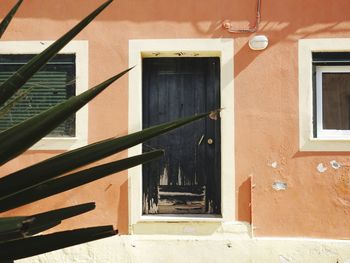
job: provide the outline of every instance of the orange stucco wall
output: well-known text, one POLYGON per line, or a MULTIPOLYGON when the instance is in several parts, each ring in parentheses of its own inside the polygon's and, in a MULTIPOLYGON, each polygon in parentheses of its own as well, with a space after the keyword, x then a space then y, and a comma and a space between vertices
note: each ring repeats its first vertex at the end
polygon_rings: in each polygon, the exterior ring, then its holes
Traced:
MULTIPOLYGON (((300 152, 298 133, 298 40, 304 38, 350 37, 349 0, 308 0, 262 1, 262 20, 258 34, 265 34, 269 39, 269 47, 263 51, 251 51, 247 44, 252 34, 231 34, 221 27, 222 20, 229 19, 239 27, 246 27, 255 20, 256 0, 209 0, 205 1, 191 0, 164 1, 156 0, 120 0, 114 2, 76 38, 89 41, 89 87, 128 67, 128 39, 188 38, 234 38, 235 137, 237 210, 236 220, 252 222, 255 236, 299 236, 333 238, 350 238, 350 200, 349 153, 300 152), (275 181, 287 182, 287 190, 277 191, 271 187, 275 181), (332 159, 344 164, 341 170, 332 169, 329 164, 332 159), (316 168, 320 162, 329 167, 325 173, 320 173, 316 168)), ((60 228, 106 224, 115 224, 122 233, 127 233, 128 219, 128 209, 127 174, 125 172, 72 191, 11 211, 6 214, 24 214, 41 211, 46 208, 57 207, 93 200, 97 201, 97 210, 64 223, 60 228)), ((102 2, 98 0, 26 0, 2 40, 53 40, 61 35, 102 2)), ((125 77, 89 104, 89 141, 92 142, 112 136, 126 134, 128 125, 128 110, 127 106, 128 86, 127 77, 125 77)), ((58 153, 41 151, 27 153, 0 168, 1 175, 58 153)), ((15 0, 3 0, 0 9, 0 18, 4 16, 15 0)), ((124 153, 110 158, 114 159, 127 154, 124 153)))

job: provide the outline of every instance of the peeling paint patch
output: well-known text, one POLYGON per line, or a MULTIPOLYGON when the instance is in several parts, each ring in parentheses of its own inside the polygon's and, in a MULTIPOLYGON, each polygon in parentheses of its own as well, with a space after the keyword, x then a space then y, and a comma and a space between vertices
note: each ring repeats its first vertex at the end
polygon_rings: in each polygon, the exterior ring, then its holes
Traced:
POLYGON ((280 255, 279 258, 279 262, 282 263, 286 263, 291 262, 288 258, 282 255, 280 255))
POLYGON ((206 205, 206 186, 186 186, 180 185, 174 186, 163 186, 157 186, 158 202, 157 206, 158 210, 158 213, 165 214, 194 214, 205 213, 206 205))
POLYGON ((271 167, 275 169, 278 167, 278 163, 275 161, 271 163, 271 167))
POLYGON ((332 167, 332 168, 337 170, 337 169, 341 168, 341 164, 339 164, 336 160, 332 160, 331 162, 330 160, 330 163, 332 167))
POLYGON ((319 163, 317 167, 318 172, 323 173, 328 169, 322 164, 324 163, 319 163))
POLYGON ((350 178, 349 171, 342 171, 342 173, 337 173, 334 177, 334 188, 336 192, 337 196, 337 200, 339 201, 341 205, 347 207, 346 212, 347 211, 350 211, 348 207, 350 207, 350 186, 349 188, 350 182, 350 178))
MULTIPOLYGON (((344 199, 340 197, 337 197, 337 200, 344 206, 346 206, 350 207, 350 202, 349 201, 344 199)), ((350 263, 350 261, 348 262, 349 263, 350 263)))
POLYGON ((272 186, 272 188, 276 190, 276 191, 285 190, 287 189, 287 183, 278 181, 276 182, 274 182, 272 186))
POLYGON ((154 214, 158 213, 158 209, 157 204, 156 204, 154 199, 152 198, 150 201, 150 203, 148 211, 149 213, 154 214))

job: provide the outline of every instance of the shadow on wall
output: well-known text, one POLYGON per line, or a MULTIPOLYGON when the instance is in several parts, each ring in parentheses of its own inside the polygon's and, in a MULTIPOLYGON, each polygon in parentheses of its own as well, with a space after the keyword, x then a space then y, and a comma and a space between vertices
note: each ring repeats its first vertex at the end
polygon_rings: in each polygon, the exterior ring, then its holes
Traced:
POLYGON ((119 233, 122 234, 128 234, 128 181, 126 180, 120 185, 119 192, 119 205, 117 210, 118 212, 118 217, 117 228, 119 233))
POLYGON ((251 215, 252 217, 251 208, 251 185, 252 185, 251 181, 251 177, 249 177, 239 186, 238 191, 238 198, 237 202, 238 204, 238 208, 237 217, 238 221, 242 221, 252 223, 252 220, 251 215))

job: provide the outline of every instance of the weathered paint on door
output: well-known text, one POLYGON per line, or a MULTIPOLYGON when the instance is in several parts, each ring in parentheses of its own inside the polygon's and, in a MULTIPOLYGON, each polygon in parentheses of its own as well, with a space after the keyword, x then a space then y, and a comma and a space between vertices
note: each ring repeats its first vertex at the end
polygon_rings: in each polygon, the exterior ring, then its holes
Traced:
MULTIPOLYGON (((144 152, 156 148, 165 150, 165 154, 162 159, 143 166, 143 214, 221 214, 220 203, 220 120, 212 120, 208 118, 186 126, 146 142, 143 147, 144 152)), ((220 58, 143 58, 143 128, 160 123, 191 115, 220 108, 220 58)))

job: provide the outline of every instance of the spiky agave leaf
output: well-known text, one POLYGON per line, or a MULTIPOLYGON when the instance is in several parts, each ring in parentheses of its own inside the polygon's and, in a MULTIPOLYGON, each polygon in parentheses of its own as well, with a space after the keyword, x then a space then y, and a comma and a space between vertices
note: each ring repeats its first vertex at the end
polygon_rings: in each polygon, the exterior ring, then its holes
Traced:
POLYGON ((52 58, 84 28, 100 13, 114 0, 108 0, 85 18, 69 31, 57 40, 41 53, 32 58, 29 62, 24 65, 14 74, 0 86, 0 106, 4 105, 4 103, 34 75, 38 71, 52 58))
POLYGON ((0 220, 0 241, 8 239, 8 237, 9 235, 12 240, 12 233, 19 232, 23 222, 23 221, 27 218, 22 216, 18 216, 16 217, 1 217, 0 220))
POLYGON ((24 91, 19 93, 14 99, 10 100, 10 102, 6 104, 1 108, 0 109, 0 118, 6 115, 18 102, 24 98, 31 92, 34 87, 30 87, 30 88, 23 90, 24 91))
POLYGON ((3 34, 6 30, 9 24, 17 11, 21 4, 22 4, 23 0, 19 0, 15 5, 5 17, 0 24, 0 38, 1 38, 3 34))
POLYGON ((0 178, 0 198, 40 183, 90 163, 101 159, 128 148, 136 145, 154 137, 184 125, 208 116, 211 112, 183 118, 174 121, 161 124, 127 135, 117 138, 112 138, 92 144, 58 155, 46 160, 8 175, 4 177, 0 178))
POLYGON ((0 133, 0 165, 5 163, 22 153, 58 126, 70 116, 80 109, 104 90, 111 84, 128 72, 131 69, 128 69, 112 77, 100 84, 76 96, 72 97, 65 101, 52 107, 47 110, 32 117, 0 133))
POLYGON ((59 193, 66 191, 91 182, 121 171, 150 161, 160 157, 164 154, 162 150, 154 151, 139 155, 97 166, 74 173, 54 179, 52 179, 32 187, 27 188, 21 191, 13 193, 10 195, 0 199, 0 212, 15 208, 59 193))
POLYGON ((113 229, 113 226, 101 226, 99 227, 94 227, 58 232, 52 234, 37 236, 21 239, 13 240, 0 243, 0 261, 3 262, 7 260, 15 260, 36 255, 71 246, 95 240, 115 235, 117 231, 113 229))
POLYGON ((34 235, 43 231, 51 228, 61 223, 61 221, 87 212, 93 210, 95 207, 95 203, 91 202, 92 203, 87 203, 63 208, 57 209, 42 213, 28 216, 6 217, 0 219, 0 242, 15 239, 24 238, 29 236, 34 235))

